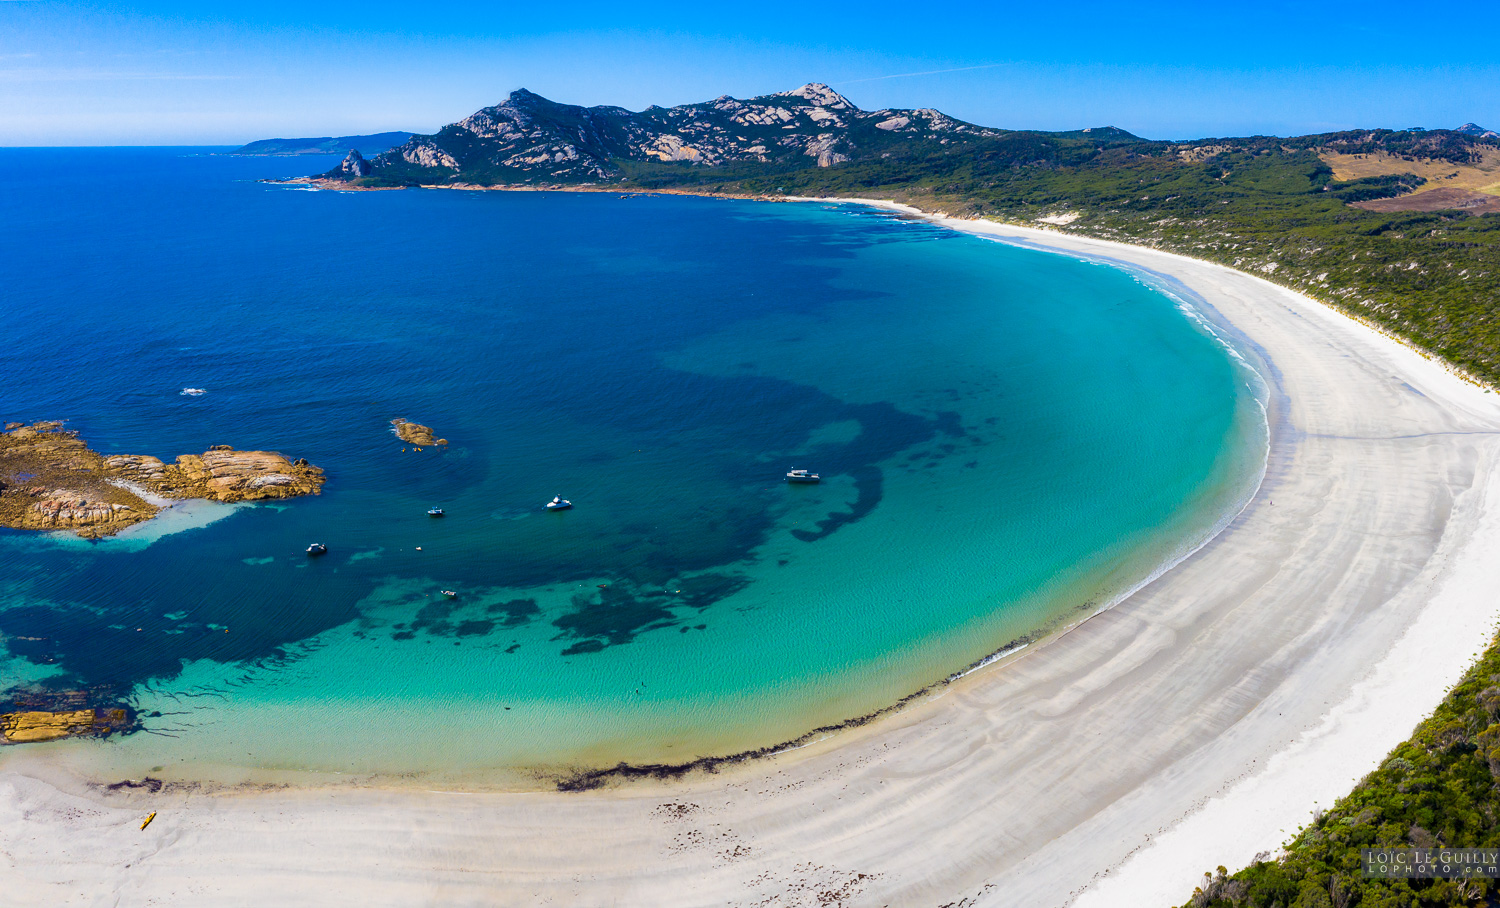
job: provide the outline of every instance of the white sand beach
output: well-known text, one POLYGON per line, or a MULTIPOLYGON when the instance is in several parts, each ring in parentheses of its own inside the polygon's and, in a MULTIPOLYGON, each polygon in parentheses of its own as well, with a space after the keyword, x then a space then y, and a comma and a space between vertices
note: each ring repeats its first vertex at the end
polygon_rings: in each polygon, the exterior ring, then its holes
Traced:
POLYGON ((108 791, 57 771, 41 746, 0 751, 0 902, 17 905, 866 906, 1164 906, 1184 903, 1204 870, 1275 850, 1318 804, 1329 805, 1411 731, 1489 641, 1500 606, 1500 396, 1473 386, 1413 351, 1304 297, 1242 272, 1152 250, 981 221, 939 221, 962 230, 1142 268, 1199 298, 1210 319, 1234 333, 1271 383, 1271 453, 1264 485, 1245 511, 1214 541, 1116 607, 879 721, 780 756, 711 774, 577 794, 427 792, 398 787, 108 791))

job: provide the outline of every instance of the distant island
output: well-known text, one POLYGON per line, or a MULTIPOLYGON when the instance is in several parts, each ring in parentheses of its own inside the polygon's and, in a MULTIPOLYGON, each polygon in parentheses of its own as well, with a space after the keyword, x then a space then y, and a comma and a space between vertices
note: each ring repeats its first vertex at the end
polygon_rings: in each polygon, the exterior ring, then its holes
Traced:
POLYGON ((345 153, 352 149, 367 155, 376 155, 408 141, 414 133, 399 131, 374 134, 332 137, 290 138, 276 138, 253 141, 231 152, 237 155, 296 155, 345 153))

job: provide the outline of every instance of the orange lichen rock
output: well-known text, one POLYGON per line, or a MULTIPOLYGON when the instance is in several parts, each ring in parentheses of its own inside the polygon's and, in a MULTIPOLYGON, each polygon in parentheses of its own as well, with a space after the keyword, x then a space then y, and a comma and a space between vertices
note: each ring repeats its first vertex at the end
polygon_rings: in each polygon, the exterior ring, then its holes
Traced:
POLYGON ((448 440, 440 438, 435 439, 433 431, 430 427, 409 421, 403 418, 397 418, 390 421, 395 433, 403 442, 420 447, 448 445, 448 440))
POLYGON ((199 498, 228 502, 318 494, 324 481, 323 471, 301 459, 293 461, 279 454, 262 451, 240 451, 218 445, 201 455, 183 455, 172 465, 144 455, 100 456, 59 422, 40 422, 30 425, 10 423, 0 435, 0 526, 31 530, 71 530, 90 538, 112 535, 125 527, 150 519, 160 511, 161 499, 149 500, 155 494, 167 499, 199 498))
POLYGON ((111 476, 139 485, 152 492, 171 498, 200 498, 224 502, 293 497, 318 493, 325 480, 322 470, 307 463, 305 459, 289 460, 281 454, 263 451, 238 451, 226 446, 217 446, 201 455, 180 455, 174 464, 166 464, 157 458, 139 455, 115 455, 104 458, 111 476))
POLYGON ((0 738, 6 743, 16 744, 41 742, 71 736, 105 733, 124 726, 128 720, 125 709, 96 710, 92 709, 54 712, 36 711, 18 712, 0 715, 0 738))

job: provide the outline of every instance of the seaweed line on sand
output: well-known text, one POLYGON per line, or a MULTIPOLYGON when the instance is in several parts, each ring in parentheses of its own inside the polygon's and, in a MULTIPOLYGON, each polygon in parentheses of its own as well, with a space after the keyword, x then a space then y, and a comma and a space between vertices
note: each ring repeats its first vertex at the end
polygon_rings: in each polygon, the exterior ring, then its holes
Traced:
POLYGON ((579 792, 600 789, 612 780, 623 781, 642 779, 666 780, 679 779, 695 771, 716 773, 721 767, 740 764, 771 757, 799 748, 834 733, 867 725, 884 716, 897 712, 913 702, 945 688, 968 675, 1028 646, 1045 635, 1041 630, 1016 638, 989 654, 936 682, 927 685, 885 706, 859 716, 815 728, 797 737, 777 744, 721 756, 705 756, 680 763, 657 763, 635 764, 621 762, 612 767, 584 770, 555 780, 557 790, 563 792, 579 792))

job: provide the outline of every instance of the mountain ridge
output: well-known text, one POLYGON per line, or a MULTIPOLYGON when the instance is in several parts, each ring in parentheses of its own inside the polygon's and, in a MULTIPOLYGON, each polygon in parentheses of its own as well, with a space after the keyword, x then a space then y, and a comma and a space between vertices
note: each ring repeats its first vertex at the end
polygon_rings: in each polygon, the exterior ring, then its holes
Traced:
MULTIPOLYGON (((367 180, 411 185, 440 183, 615 182, 627 177, 632 165, 691 164, 712 168, 751 164, 792 170, 808 165, 825 168, 846 162, 968 144, 1014 132, 971 124, 930 108, 862 110, 825 83, 812 82, 791 90, 740 100, 724 94, 712 100, 666 108, 653 105, 637 113, 611 105, 587 107, 557 103, 521 87, 498 104, 486 107, 430 135, 413 135, 408 141, 370 159, 367 180)), ((1109 144, 1145 141, 1113 126, 1068 133, 1109 144)), ((349 170, 336 169, 324 175, 328 179, 348 179, 349 170)))
MULTIPOLYGON (((1115 167, 1146 159, 1196 166, 1228 154, 1380 155, 1464 165, 1482 160, 1500 135, 1471 123, 1452 130, 1363 129, 1289 138, 1262 136, 1171 141, 1145 139, 1113 126, 1054 132, 987 127, 963 121, 931 108, 864 110, 824 83, 811 82, 794 89, 741 100, 724 94, 709 101, 632 111, 612 104, 588 107, 555 102, 524 88, 431 134, 414 134, 397 146, 371 156, 351 156, 338 167, 312 179, 364 188, 429 185, 534 187, 552 185, 695 189, 758 181, 758 194, 775 187, 779 176, 862 167, 871 185, 962 168, 992 172, 1020 169, 1043 172, 1072 168, 1115 167)), ((1410 181, 1361 189, 1369 198, 1411 192, 1410 181)))

